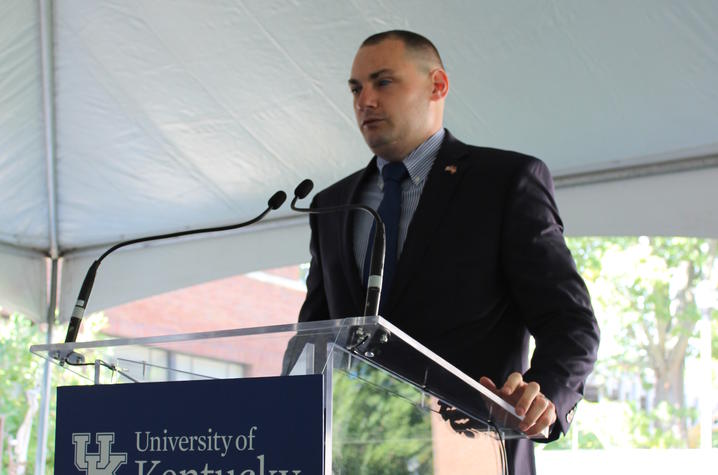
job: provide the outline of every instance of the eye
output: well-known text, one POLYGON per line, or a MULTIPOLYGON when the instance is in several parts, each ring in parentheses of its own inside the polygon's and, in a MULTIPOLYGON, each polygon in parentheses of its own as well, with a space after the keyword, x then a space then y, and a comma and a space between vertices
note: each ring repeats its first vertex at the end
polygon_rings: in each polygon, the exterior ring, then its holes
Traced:
POLYGON ((361 89, 361 87, 357 86, 351 86, 350 89, 351 94, 355 96, 356 96, 360 93, 361 89))
POLYGON ((382 87, 387 86, 392 83, 392 80, 388 78, 382 78, 377 81, 377 86, 382 87))

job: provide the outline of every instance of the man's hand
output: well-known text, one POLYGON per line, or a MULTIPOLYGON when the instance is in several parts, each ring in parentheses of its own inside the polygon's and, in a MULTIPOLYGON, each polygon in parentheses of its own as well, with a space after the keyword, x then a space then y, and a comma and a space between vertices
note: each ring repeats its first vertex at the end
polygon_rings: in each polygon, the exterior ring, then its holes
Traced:
POLYGON ((481 377, 479 382, 491 390, 496 394, 514 406, 517 414, 524 417, 523 421, 519 424, 519 428, 528 436, 539 436, 557 420, 555 405, 540 392, 539 383, 524 381, 521 373, 515 372, 510 374, 503 386, 499 390, 489 377, 481 377))

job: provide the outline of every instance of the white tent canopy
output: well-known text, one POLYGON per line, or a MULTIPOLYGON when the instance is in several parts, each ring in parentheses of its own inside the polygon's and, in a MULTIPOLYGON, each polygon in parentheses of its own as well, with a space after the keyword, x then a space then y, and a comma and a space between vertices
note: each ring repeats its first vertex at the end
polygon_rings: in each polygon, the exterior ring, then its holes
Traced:
MULTIPOLYGON (((367 35, 391 28, 411 29, 429 36, 441 52, 451 80, 445 124, 456 136, 469 143, 519 150, 545 159, 557 179, 559 204, 570 234, 656 234, 718 236, 718 29, 718 3, 713 0, 514 1, 434 2, 423 0, 382 1, 180 0, 63 0, 55 1, 0 0, 0 302, 40 320, 45 318, 50 260, 60 262, 60 316, 66 320, 88 264, 113 243, 138 236, 243 221, 260 212, 275 189, 291 191, 302 178, 312 177, 318 189, 363 166, 371 156, 355 126, 346 80, 355 50, 367 35)), ((251 270, 308 260, 307 218, 293 214, 286 205, 259 225, 239 232, 161 243, 118 252, 102 264, 89 307, 90 311, 160 292, 251 270)))

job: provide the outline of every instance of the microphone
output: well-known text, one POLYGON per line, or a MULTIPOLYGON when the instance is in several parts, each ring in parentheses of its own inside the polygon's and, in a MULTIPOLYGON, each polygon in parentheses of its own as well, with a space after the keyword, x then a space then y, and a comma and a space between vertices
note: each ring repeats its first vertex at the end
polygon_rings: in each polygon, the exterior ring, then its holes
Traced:
POLYGON ((369 275, 367 285, 367 289, 364 312, 364 316, 374 316, 378 315, 382 284, 386 244, 384 223, 377 211, 365 205, 359 204, 351 204, 320 208, 300 208, 295 206, 297 201, 306 197, 314 187, 313 182, 309 179, 305 179, 295 188, 294 197, 290 206, 292 210, 312 214, 321 214, 355 210, 361 210, 371 214, 376 224, 371 254, 369 275))
MULTIPOLYGON (((81 323, 89 298, 94 282, 97 271, 102 260, 110 254, 119 248, 143 242, 173 238, 195 234, 233 230, 253 224, 261 220, 272 210, 278 209, 286 200, 286 193, 282 191, 277 191, 267 202, 268 207, 260 214, 251 220, 237 224, 215 227, 183 231, 134 239, 119 243, 113 246, 106 251, 96 260, 91 265, 83 281, 69 324, 66 336, 65 343, 71 343, 75 342, 78 335, 81 323)), ((62 359, 66 361, 73 352, 69 355, 67 355, 62 359)))

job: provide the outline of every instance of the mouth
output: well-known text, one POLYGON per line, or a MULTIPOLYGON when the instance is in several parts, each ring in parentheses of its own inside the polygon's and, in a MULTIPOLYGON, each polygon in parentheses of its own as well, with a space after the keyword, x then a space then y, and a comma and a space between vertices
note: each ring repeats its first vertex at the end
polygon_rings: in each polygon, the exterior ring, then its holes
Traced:
POLYGON ((370 127, 382 121, 384 119, 378 118, 370 118, 363 120, 361 123, 361 127, 370 127))

